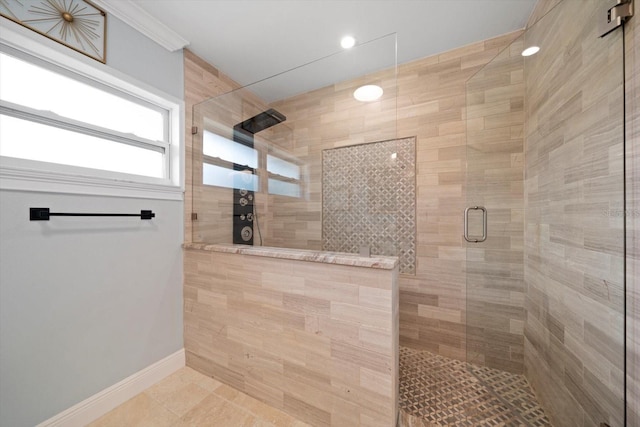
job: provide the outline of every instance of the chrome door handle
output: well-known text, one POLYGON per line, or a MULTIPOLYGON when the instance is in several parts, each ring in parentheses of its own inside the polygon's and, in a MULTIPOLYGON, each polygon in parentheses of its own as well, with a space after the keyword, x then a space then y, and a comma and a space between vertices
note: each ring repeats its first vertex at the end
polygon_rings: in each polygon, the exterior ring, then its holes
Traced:
POLYGON ((466 207, 464 214, 464 237, 467 242, 475 243, 484 242, 487 237, 487 211, 485 207, 479 206, 474 206, 472 207, 466 207), (481 210, 483 215, 483 223, 482 236, 478 238, 479 237, 470 237, 468 233, 468 214, 470 210, 481 210))

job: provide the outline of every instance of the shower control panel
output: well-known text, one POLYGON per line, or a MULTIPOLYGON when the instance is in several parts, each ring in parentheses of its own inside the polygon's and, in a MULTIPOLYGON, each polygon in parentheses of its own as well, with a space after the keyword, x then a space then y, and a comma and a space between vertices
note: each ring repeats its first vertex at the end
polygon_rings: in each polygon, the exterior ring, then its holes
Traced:
MULTIPOLYGON (((233 243, 238 244, 253 245, 254 229, 253 225, 256 218, 254 211, 255 193, 251 188, 257 189, 254 178, 257 171, 248 165, 233 164, 233 169, 240 172, 242 177, 240 181, 246 180, 245 184, 240 183, 233 191, 233 243)), ((233 141, 241 144, 251 149, 254 149, 254 134, 285 121, 286 117, 282 114, 274 109, 269 109, 235 125, 233 129, 233 141)))
POLYGON ((254 204, 255 194, 253 191, 243 188, 235 188, 233 197, 234 201, 233 208, 233 244, 240 244, 253 245, 254 204))

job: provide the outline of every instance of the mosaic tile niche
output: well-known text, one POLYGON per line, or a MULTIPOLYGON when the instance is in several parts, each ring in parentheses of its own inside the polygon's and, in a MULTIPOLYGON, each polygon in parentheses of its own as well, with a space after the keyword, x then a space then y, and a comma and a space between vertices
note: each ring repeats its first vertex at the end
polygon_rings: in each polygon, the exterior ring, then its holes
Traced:
POLYGON ((323 215, 323 250, 330 251, 359 253, 361 247, 369 247, 371 255, 399 256, 399 273, 414 274, 416 265, 416 232, 415 137, 404 138, 324 150, 322 161, 323 215))

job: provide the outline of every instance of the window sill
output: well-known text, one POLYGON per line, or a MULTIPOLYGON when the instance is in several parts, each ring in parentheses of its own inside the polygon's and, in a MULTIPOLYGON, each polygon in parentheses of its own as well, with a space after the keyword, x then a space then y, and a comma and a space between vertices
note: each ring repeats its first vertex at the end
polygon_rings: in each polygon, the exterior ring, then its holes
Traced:
POLYGON ((1 162, 0 167, 0 190, 5 190, 70 194, 76 194, 121 197, 184 201, 184 189, 170 183, 154 182, 152 178, 145 182, 130 179, 125 175, 104 173, 104 176, 86 175, 76 172, 51 171, 12 165, 1 162))

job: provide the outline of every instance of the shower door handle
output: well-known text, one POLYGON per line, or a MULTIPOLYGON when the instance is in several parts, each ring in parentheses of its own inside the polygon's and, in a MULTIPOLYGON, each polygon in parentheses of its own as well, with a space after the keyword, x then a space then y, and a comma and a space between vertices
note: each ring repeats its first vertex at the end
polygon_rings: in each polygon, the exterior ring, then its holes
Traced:
POLYGON ((466 207, 464 214, 464 239, 468 242, 475 243, 484 242, 487 237, 487 211, 485 207, 481 206, 474 206, 472 207, 466 207), (482 236, 478 237, 470 237, 468 233, 468 215, 470 210, 482 210, 483 220, 482 236))

